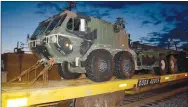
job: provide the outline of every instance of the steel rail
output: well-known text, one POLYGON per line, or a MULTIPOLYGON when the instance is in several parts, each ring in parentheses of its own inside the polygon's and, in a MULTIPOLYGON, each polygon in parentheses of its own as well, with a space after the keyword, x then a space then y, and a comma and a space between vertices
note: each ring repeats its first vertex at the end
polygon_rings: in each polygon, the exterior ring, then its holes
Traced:
POLYGON ((151 95, 151 97, 144 98, 138 101, 134 101, 134 97, 132 103, 126 104, 125 104, 119 107, 135 107, 141 105, 139 106, 144 105, 154 103, 154 102, 162 100, 175 95, 183 92, 187 92, 188 90, 188 86, 184 86, 186 87, 179 88, 174 90, 172 90, 169 92, 164 92, 159 94, 155 93, 150 93, 151 95))

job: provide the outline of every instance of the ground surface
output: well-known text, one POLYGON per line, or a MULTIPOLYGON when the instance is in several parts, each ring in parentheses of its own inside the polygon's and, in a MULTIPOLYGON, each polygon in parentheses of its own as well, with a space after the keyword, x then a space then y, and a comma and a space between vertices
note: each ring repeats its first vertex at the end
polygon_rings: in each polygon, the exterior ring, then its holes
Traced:
POLYGON ((150 104, 144 105, 139 105, 136 107, 188 107, 188 92, 184 92, 186 93, 183 93, 173 96, 170 98, 165 99, 161 101, 155 102, 150 104))

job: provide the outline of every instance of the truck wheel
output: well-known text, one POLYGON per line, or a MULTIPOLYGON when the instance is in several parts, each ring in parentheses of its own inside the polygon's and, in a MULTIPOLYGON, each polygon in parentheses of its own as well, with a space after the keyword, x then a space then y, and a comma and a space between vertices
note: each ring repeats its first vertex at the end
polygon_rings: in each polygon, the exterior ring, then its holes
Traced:
POLYGON ((160 74, 162 75, 167 73, 167 70, 168 68, 166 56, 164 54, 160 54, 159 59, 159 64, 160 74))
POLYGON ((135 70, 135 66, 132 56, 129 52, 121 52, 117 54, 116 54, 114 58, 115 66, 115 70, 114 75, 119 79, 123 79, 128 78, 128 79, 132 77, 134 74, 135 70))
POLYGON ((113 75, 112 69, 113 67, 112 61, 112 57, 110 53, 108 51, 102 50, 97 50, 95 51, 90 53, 87 58, 86 62, 86 66, 85 68, 86 72, 86 76, 93 81, 98 82, 106 81, 110 79, 113 75))
POLYGON ((58 64, 58 71, 60 76, 65 79, 75 79, 79 78, 81 74, 77 73, 71 73, 68 68, 68 62, 63 62, 65 63, 58 64))
POLYGON ((169 67, 167 68, 169 68, 169 72, 172 74, 177 72, 178 70, 177 62, 175 57, 172 55, 171 55, 168 60, 169 67))

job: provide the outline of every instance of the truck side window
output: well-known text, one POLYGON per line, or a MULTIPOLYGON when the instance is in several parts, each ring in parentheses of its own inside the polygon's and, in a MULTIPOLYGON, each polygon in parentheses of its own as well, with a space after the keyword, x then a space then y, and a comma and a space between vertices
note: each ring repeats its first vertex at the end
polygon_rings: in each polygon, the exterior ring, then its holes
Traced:
POLYGON ((72 27, 73 24, 73 20, 74 19, 70 18, 67 24, 67 29, 72 30, 73 29, 73 25, 72 27))
POLYGON ((74 19, 74 31, 79 31, 80 27, 80 19, 74 19))
POLYGON ((67 24, 67 28, 68 30, 73 30, 73 31, 80 31, 80 32, 85 32, 85 30, 87 26, 87 22, 84 20, 84 22, 83 22, 83 19, 75 18, 74 19, 70 18, 67 24), (81 24, 81 20, 82 20, 82 24, 81 24), (82 25, 82 26, 81 26, 82 25))

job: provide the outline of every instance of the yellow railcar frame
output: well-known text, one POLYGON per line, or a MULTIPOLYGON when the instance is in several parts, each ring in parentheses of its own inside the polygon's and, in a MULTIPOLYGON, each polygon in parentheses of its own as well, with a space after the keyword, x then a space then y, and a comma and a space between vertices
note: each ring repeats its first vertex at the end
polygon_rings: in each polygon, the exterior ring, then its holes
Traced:
POLYGON ((137 86, 138 80, 141 79, 147 79, 160 77, 160 84, 169 82, 188 78, 188 73, 178 73, 180 74, 176 74, 161 76, 155 76, 149 75, 135 76, 134 75, 132 79, 125 80, 113 79, 109 81, 99 83, 93 82, 87 79, 73 80, 52 81, 49 81, 49 83, 45 85, 41 85, 40 83, 36 83, 36 85, 29 86, 24 83, 4 84, 2 86, 2 107, 7 107, 7 102, 10 100, 25 98, 27 102, 27 106, 38 104, 53 102, 70 99, 95 95, 107 93, 111 93, 117 91, 124 90, 128 90, 132 89, 137 86))

